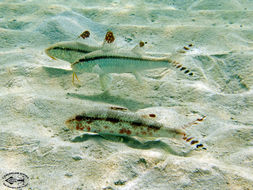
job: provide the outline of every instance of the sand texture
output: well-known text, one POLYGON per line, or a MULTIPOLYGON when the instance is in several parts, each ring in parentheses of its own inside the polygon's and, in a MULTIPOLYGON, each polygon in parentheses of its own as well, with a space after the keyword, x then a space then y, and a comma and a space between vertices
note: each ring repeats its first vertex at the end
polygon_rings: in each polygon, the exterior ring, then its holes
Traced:
POLYGON ((2 176, 11 172, 21 172, 29 176, 29 184, 23 189, 36 190, 91 190, 95 189, 134 190, 166 190, 170 189, 185 190, 249 190, 253 189, 253 24, 253 1, 249 0, 159 0, 141 0, 137 1, 123 0, 70 1, 56 0, 51 1, 41 0, 1 0, 0 5, 0 178, 0 190, 10 190, 3 183, 2 176), (174 55, 176 51, 189 44, 195 45, 182 56, 175 56, 175 58, 196 74, 191 78, 172 66, 164 76, 158 77, 165 68, 142 71, 140 82, 131 73, 111 74, 112 80, 109 92, 104 93, 100 86, 98 74, 84 73, 78 75, 80 82, 77 86, 72 84, 72 71, 67 69, 70 65, 67 61, 54 60, 45 54, 45 49, 57 42, 78 40, 91 45, 96 45, 103 42, 104 36, 108 30, 113 31, 116 39, 114 46, 131 49, 141 40, 148 43, 144 46, 144 51, 151 54, 174 55), (207 119, 197 125, 186 129, 188 133, 199 139, 208 150, 196 149, 181 139, 167 138, 163 137, 149 138, 91 135, 69 130, 65 124, 66 120, 87 110, 105 109, 111 106, 118 106, 126 108, 132 112, 157 114, 156 120, 167 126, 176 128, 205 115, 207 119), (77 37, 85 30, 89 30, 92 34, 86 41, 77 37))

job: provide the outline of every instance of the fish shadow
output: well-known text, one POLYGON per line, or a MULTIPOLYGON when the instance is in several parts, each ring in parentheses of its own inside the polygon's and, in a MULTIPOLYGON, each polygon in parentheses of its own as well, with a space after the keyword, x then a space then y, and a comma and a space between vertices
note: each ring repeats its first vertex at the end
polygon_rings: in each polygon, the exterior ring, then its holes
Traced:
POLYGON ((67 97, 68 96, 75 98, 89 100, 93 101, 106 103, 113 104, 128 108, 129 110, 134 111, 148 107, 152 107, 152 105, 139 102, 129 99, 121 98, 117 96, 110 95, 109 92, 103 92, 103 93, 95 95, 87 95, 72 93, 67 93, 67 97))
POLYGON ((177 156, 181 156, 186 157, 191 152, 179 152, 175 151, 172 147, 165 143, 160 140, 150 140, 143 142, 140 141, 132 137, 127 136, 123 136, 110 134, 90 134, 86 133, 72 139, 71 142, 77 143, 78 142, 83 142, 92 139, 100 140, 103 139, 115 142, 123 143, 129 147, 136 149, 140 149, 145 150, 154 148, 161 149, 169 153, 177 156))
POLYGON ((42 70, 43 69, 50 77, 59 77, 67 75, 71 75, 73 72, 74 71, 58 68, 56 68, 43 66, 42 70))

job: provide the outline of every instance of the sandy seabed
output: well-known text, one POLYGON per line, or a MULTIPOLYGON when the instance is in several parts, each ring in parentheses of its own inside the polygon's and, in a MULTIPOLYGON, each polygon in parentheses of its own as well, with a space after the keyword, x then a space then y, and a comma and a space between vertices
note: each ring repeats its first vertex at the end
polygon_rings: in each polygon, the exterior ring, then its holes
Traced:
MULTIPOLYGON (((0 176, 13 172, 20 172, 29 176, 28 184, 24 189, 36 190, 53 189, 71 189, 75 190, 98 189, 142 189, 146 190, 189 189, 222 189, 253 190, 253 34, 253 2, 249 0, 223 0, 205 1, 199 0, 165 1, 143 0, 134 2, 125 0, 70 1, 22 0, 2 1, 0 6, 0 176), (132 49, 140 40, 148 42, 143 50, 153 53, 170 54, 190 43, 194 44, 193 48, 178 60, 195 72, 195 78, 188 77, 173 68, 162 78, 155 77, 162 69, 143 71, 141 84, 130 74, 112 74, 112 83, 109 93, 102 93, 97 74, 85 73, 79 75, 81 86, 72 86, 72 72, 64 69, 69 63, 59 60, 53 60, 45 54, 44 50, 52 44, 62 41, 73 41, 85 30, 91 31, 91 36, 87 43, 102 42, 106 31, 112 30, 116 36, 115 46, 132 49), (125 107, 132 111, 155 113, 158 121, 170 126, 180 126, 206 114, 206 119, 203 123, 188 129, 189 133, 199 138, 208 150, 196 150, 181 139, 158 138, 152 139, 115 137, 107 139, 98 135, 87 135, 82 138, 75 138, 81 134, 68 129, 63 123, 69 118, 86 110, 111 105, 125 107), (190 152, 186 157, 184 152, 190 152)), ((0 189, 10 189, 2 184, 5 182, 1 180, 0 189)))

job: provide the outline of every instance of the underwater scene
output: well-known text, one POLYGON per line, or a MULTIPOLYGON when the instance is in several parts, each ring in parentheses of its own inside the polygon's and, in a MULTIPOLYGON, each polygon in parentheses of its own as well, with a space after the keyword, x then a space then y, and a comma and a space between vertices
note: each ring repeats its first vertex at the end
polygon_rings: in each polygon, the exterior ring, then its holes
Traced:
POLYGON ((253 0, 248 0, 97 0, 78 0, 67 1, 61 0, 0 0, 0 189, 49 190, 205 190, 253 190, 253 0))

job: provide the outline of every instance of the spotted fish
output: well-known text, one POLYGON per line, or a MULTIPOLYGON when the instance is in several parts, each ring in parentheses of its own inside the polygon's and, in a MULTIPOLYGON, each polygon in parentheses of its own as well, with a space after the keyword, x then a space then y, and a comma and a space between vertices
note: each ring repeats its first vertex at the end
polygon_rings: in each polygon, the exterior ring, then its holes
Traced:
POLYGON ((154 119, 156 115, 152 113, 143 115, 135 112, 131 112, 124 108, 116 107, 110 107, 110 109, 102 109, 90 111, 87 111, 81 114, 77 115, 72 118, 68 119, 65 123, 71 130, 75 129, 76 130, 87 132, 91 132, 101 134, 110 134, 128 136, 151 137, 160 137, 177 138, 181 138, 192 145, 196 145, 197 148, 204 148, 202 144, 197 140, 192 137, 188 137, 183 129, 190 126, 198 123, 204 120, 204 117, 196 120, 188 124, 184 125, 181 129, 175 128, 170 128, 159 122, 154 119))

